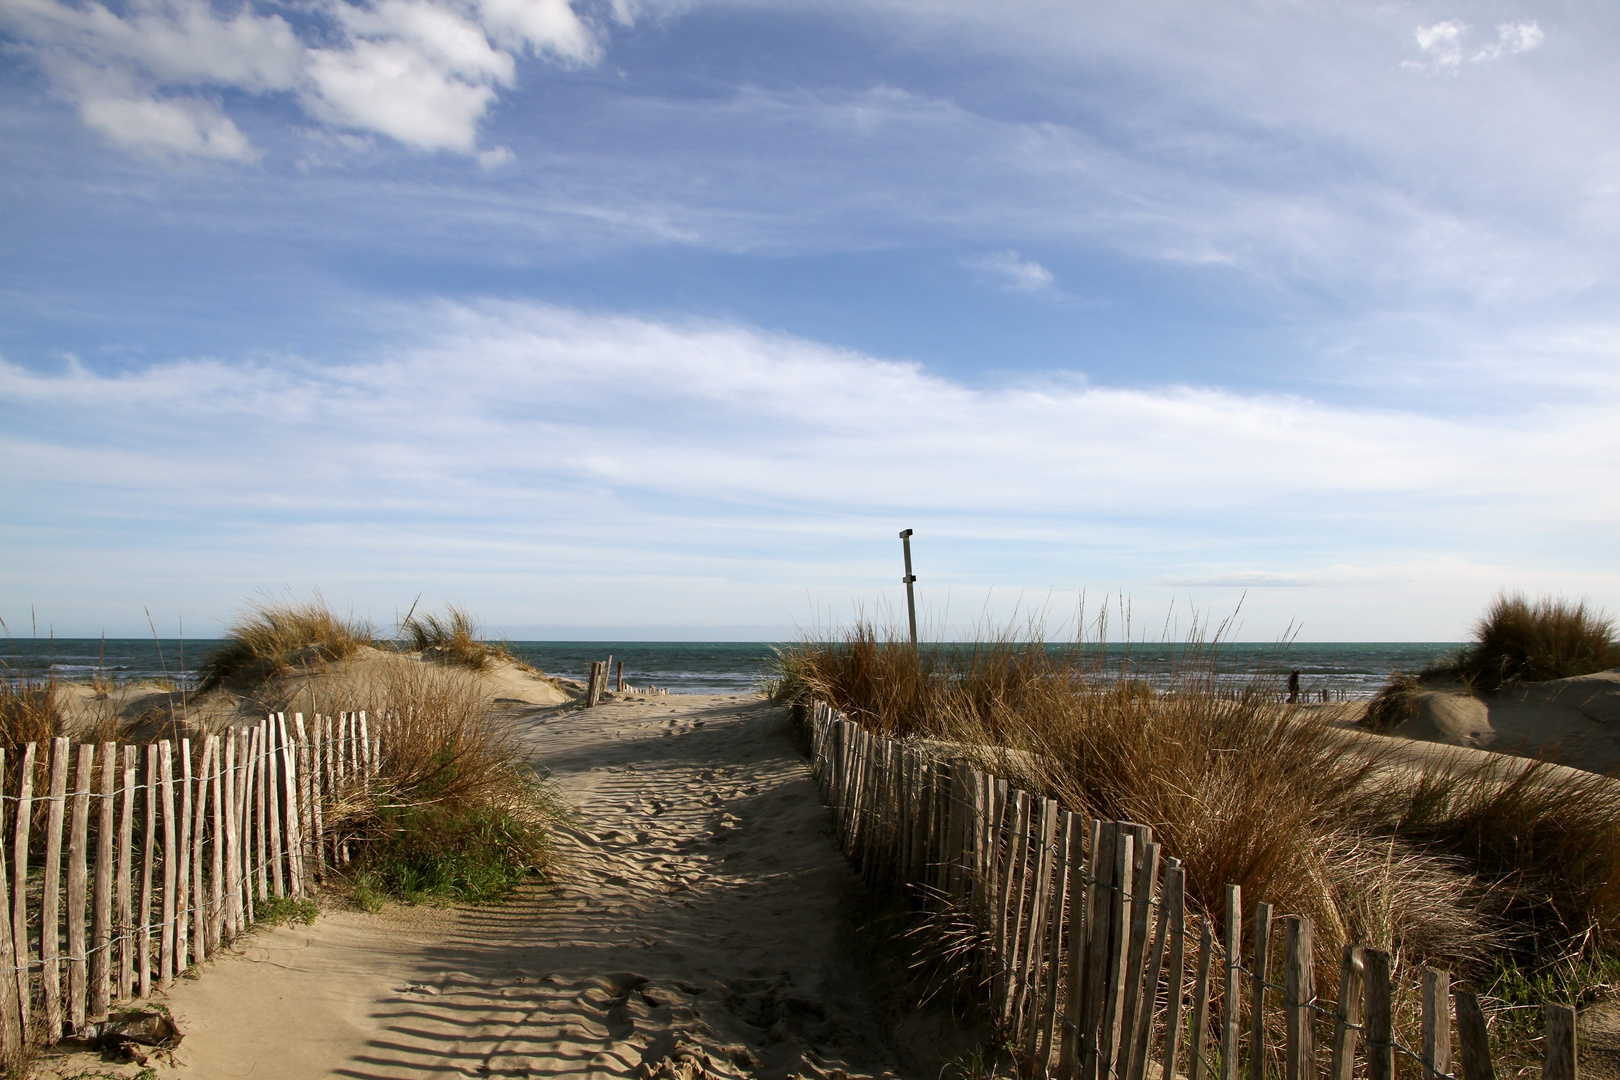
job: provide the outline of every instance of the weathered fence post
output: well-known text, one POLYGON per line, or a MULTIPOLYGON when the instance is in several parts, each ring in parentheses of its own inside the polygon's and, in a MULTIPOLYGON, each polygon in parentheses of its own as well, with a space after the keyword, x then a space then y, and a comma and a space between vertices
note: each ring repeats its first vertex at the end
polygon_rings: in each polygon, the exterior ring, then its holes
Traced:
POLYGON ((62 995, 60 961, 60 878, 64 816, 69 765, 69 738, 61 737, 53 740, 43 886, 40 949, 44 992, 45 1040, 48 1045, 58 1042, 62 1034, 62 995))
POLYGON ((1394 1046, 1391 1001, 1391 962, 1389 952, 1368 948, 1364 950, 1365 1038, 1368 1063, 1368 1080, 1394 1080, 1394 1046))
POLYGON ((1542 1074, 1542 1080, 1577 1080, 1576 1010, 1570 1006, 1559 1004, 1544 1005, 1545 1025, 1544 1056, 1542 1074))
POLYGON ((1256 906, 1254 933, 1253 968, 1250 979, 1251 986, 1250 999, 1251 1016, 1249 1054, 1249 1080, 1266 1080, 1266 1037, 1264 1010, 1269 962, 1269 945, 1272 904, 1260 901, 1256 906))
POLYGON ((1285 917, 1285 980, 1286 1040, 1285 1080, 1315 1080, 1316 1072, 1315 1043, 1312 1013, 1316 996, 1314 978, 1312 924, 1308 918, 1292 915, 1285 917))
POLYGON ((1451 1074, 1451 1006, 1449 990, 1450 977, 1448 973, 1426 966, 1422 970, 1422 1014, 1421 1018, 1422 1052, 1425 1074, 1422 1080, 1439 1080, 1451 1074))
POLYGON ((1494 1069, 1489 1054, 1488 1034, 1484 1016, 1474 991, 1453 987, 1452 994, 1455 1007, 1459 1054, 1463 1080, 1494 1080, 1494 1069))
POLYGON ((1224 941, 1225 951, 1225 976, 1221 1034, 1222 1080, 1237 1080, 1239 1059, 1241 988, 1239 969, 1241 961, 1241 890, 1238 885, 1228 884, 1226 890, 1224 941))

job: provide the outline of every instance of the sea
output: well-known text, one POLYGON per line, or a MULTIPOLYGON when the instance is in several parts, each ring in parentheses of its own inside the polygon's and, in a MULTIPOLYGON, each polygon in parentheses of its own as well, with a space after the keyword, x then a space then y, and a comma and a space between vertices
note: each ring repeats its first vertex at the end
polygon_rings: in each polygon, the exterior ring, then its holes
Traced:
MULTIPOLYGON (((594 660, 623 661, 626 682, 636 686, 659 686, 679 694, 744 694, 754 692, 772 675, 776 650, 792 643, 719 642, 512 641, 503 643, 522 659, 545 673, 584 681, 594 660)), ((1239 681, 1257 677, 1285 681, 1292 670, 1299 670, 1301 689, 1309 699, 1352 700, 1370 698, 1394 671, 1418 671, 1431 662, 1455 654, 1461 643, 1295 643, 1284 645, 1273 643, 1224 643, 1204 648, 1199 659, 1225 679, 1239 681)), ((127 682, 166 678, 184 687, 194 687, 219 641, 204 639, 11 639, 0 639, 0 678, 11 683, 55 679, 127 682)), ((1176 664, 1186 662, 1186 650, 1149 644, 1105 646, 1101 667, 1155 684, 1167 683, 1176 664)), ((1071 650, 1073 646, 1048 645, 1053 652, 1071 650)), ((971 649, 972 645, 950 644, 947 649, 971 649)))

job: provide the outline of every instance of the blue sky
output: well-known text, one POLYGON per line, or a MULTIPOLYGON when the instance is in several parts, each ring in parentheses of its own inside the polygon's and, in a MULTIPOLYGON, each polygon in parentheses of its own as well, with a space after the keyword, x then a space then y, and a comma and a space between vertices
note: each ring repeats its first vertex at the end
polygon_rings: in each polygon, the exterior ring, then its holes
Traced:
POLYGON ((1265 641, 1293 626, 1307 640, 1455 640, 1498 588, 1564 593, 1620 610, 1615 538, 1620 521, 1620 10, 1603 3, 1067 3, 466 0, 0 0, 0 614, 16 633, 31 609, 60 635, 145 632, 145 614, 208 637, 260 590, 309 590, 385 623, 413 598, 460 601, 509 636, 774 637, 900 601, 897 529, 914 527, 923 610, 944 631, 1035 609, 1067 620, 1079 595, 1127 594, 1145 622, 1242 610, 1239 637, 1265 641))

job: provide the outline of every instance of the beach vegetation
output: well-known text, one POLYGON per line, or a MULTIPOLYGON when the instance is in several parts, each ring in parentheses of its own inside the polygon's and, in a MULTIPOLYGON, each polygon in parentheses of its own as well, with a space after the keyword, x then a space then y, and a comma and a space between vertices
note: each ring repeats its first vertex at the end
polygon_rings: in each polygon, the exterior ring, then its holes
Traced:
POLYGON ((278 926, 286 924, 303 925, 313 925, 319 914, 319 904, 311 899, 269 895, 260 897, 254 904, 254 918, 259 925, 278 926))
POLYGON ((519 664, 508 646, 485 640, 475 618, 463 608, 455 604, 447 604, 443 615, 429 613, 408 615, 400 624, 400 641, 406 649, 478 671, 485 670, 492 662, 502 659, 519 664))
MULTIPOLYGON (((1186 870, 1189 904, 1219 925, 1226 884, 1312 919, 1320 943, 1318 979, 1331 986, 1340 942, 1389 949, 1404 970, 1435 963, 1485 987, 1508 959, 1529 977, 1597 961, 1620 943, 1620 782, 1513 758, 1471 769, 1446 764, 1418 768, 1391 761, 1383 741, 1327 728, 1307 709, 1287 702, 1264 673, 1236 680, 1213 663, 1218 634, 1177 643, 1173 671, 1156 675, 1151 693, 1143 693, 1127 650, 1103 648, 1101 622, 1093 643, 1053 650, 1035 632, 984 634, 990 644, 911 644, 907 636, 862 622, 823 640, 806 640, 779 651, 773 692, 784 703, 820 699, 877 733, 922 741, 1084 816, 1142 822, 1186 870)), ((1409 1020, 1416 1000, 1397 1003, 1409 1020)))
POLYGON ((1388 731, 1415 717, 1423 695, 1436 687, 1453 684, 1472 694, 1491 695, 1517 684, 1549 681, 1596 673, 1620 666, 1620 645, 1615 618, 1582 602, 1546 596, 1531 601, 1523 593, 1500 593, 1472 627, 1473 640, 1451 656, 1427 666, 1418 673, 1394 672, 1369 704, 1362 723, 1371 730, 1388 731))
POLYGON ((199 690, 204 692, 231 682, 255 682, 296 669, 307 670, 348 658, 375 643, 376 630, 364 620, 337 615, 316 592, 309 600, 265 598, 252 605, 227 629, 219 646, 205 663, 199 690))
POLYGON ((0 746, 18 746, 31 742, 45 742, 61 733, 63 721, 56 699, 56 688, 53 680, 0 679, 0 746))
POLYGON ((559 801, 535 776, 512 721, 496 712, 486 689, 469 670, 433 665, 389 665, 364 687, 353 687, 357 705, 366 708, 383 750, 372 785, 362 793, 352 793, 329 810, 339 829, 361 839, 353 877, 358 900, 374 893, 412 901, 434 898, 479 902, 499 898, 531 874, 543 874, 554 860, 549 831, 564 814, 559 801))
POLYGON ((1616 639, 1616 620, 1582 601, 1545 597, 1532 601, 1522 593, 1500 593, 1474 626, 1474 641, 1448 663, 1439 664, 1424 674, 1430 680, 1450 678, 1483 693, 1492 693, 1511 683, 1548 681, 1589 674, 1620 666, 1620 643, 1616 639))

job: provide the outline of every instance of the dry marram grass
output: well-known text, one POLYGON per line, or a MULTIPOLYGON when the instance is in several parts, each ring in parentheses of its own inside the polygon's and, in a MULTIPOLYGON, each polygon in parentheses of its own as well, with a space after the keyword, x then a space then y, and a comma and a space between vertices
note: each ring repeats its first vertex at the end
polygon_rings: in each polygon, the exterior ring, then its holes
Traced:
POLYGON ((374 642, 376 630, 363 620, 339 617, 317 595, 304 602, 263 599, 227 629, 223 642, 206 664, 200 690, 206 691, 234 680, 253 682, 297 668, 311 668, 346 658, 374 642))

